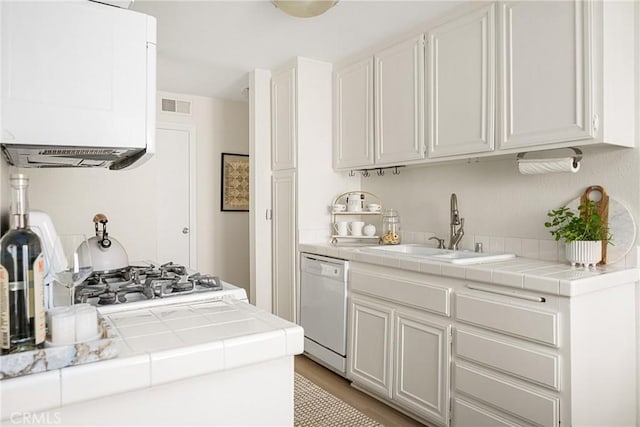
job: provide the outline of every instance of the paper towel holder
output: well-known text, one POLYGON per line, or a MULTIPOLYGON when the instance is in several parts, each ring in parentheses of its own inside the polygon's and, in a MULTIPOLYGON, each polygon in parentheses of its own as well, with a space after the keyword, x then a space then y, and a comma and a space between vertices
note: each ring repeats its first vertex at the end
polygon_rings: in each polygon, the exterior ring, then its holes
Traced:
MULTIPOLYGON (((579 164, 582 159, 582 155, 583 153, 580 149, 573 147, 568 147, 565 149, 568 149, 573 150, 575 154, 573 157, 573 168, 577 168, 579 164)), ((527 152, 522 152, 517 154, 516 158, 519 160, 523 160, 525 155, 530 154, 527 152)), ((560 148, 563 149, 565 148, 560 148)))

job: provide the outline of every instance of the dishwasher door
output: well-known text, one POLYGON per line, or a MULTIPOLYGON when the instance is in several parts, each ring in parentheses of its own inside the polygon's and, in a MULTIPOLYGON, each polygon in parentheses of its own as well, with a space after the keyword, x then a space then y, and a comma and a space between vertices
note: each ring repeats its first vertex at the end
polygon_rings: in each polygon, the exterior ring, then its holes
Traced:
POLYGON ((304 328, 305 340, 305 351, 343 373, 345 364, 344 360, 346 356, 347 300, 347 269, 348 265, 346 261, 314 255, 303 254, 301 264, 300 319, 300 324, 304 328), (337 366, 329 360, 324 359, 338 360, 337 366))

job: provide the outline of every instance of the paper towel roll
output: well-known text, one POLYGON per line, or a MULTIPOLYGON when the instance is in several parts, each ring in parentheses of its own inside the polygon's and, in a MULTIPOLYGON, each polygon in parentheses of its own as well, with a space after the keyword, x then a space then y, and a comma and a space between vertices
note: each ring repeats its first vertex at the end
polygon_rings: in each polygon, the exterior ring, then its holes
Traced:
POLYGON ((520 173, 525 175, 530 174, 565 173, 576 173, 580 168, 580 163, 574 166, 574 157, 566 157, 564 158, 542 159, 518 159, 518 168, 520 173))

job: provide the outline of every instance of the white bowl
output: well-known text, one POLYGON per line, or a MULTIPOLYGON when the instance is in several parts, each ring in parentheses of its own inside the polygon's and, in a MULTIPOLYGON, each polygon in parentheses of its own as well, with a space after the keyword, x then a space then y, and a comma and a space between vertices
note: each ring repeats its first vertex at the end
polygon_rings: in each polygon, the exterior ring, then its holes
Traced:
POLYGON ((377 212, 381 210, 381 205, 379 204, 368 204, 367 206, 367 210, 371 212, 377 212))
POLYGON ((333 212, 344 212, 346 209, 346 205, 342 204, 334 204, 332 208, 333 212))

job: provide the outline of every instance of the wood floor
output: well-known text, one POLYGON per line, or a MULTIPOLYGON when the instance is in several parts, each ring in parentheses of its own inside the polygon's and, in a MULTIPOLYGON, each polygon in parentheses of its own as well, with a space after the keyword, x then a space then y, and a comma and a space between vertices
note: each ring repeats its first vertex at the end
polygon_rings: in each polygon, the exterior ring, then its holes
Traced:
POLYGON ((425 426, 373 398, 351 387, 349 381, 341 377, 302 355, 295 356, 295 371, 305 377, 332 394, 357 409, 371 418, 387 427, 402 427, 425 426))

